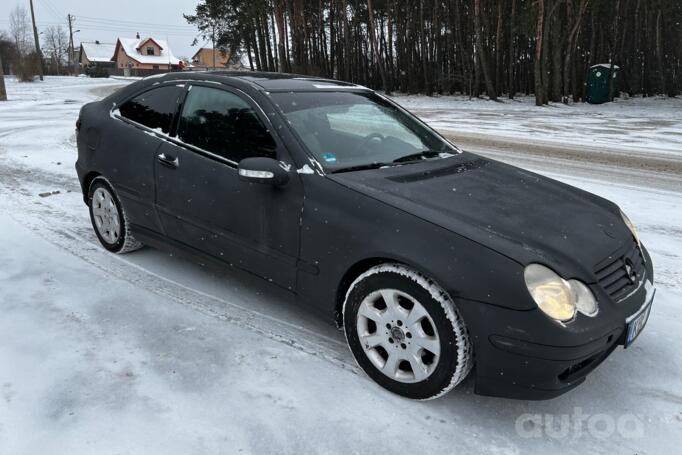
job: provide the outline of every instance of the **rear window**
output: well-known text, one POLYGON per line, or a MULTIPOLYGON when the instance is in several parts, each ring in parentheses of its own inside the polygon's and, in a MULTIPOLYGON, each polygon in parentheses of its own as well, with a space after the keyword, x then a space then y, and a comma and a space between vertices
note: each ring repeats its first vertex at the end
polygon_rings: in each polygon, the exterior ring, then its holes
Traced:
POLYGON ((170 134, 171 123, 177 107, 178 100, 184 89, 175 85, 151 89, 125 102, 119 107, 120 115, 137 123, 166 134, 170 134))

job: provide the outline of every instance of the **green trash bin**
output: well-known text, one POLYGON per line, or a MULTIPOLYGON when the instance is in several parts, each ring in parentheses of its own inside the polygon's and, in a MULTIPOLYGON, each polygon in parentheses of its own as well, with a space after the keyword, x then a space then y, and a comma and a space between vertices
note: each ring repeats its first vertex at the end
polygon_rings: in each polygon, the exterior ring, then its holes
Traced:
POLYGON ((609 96, 609 81, 612 77, 614 80, 614 96, 618 96, 619 92, 618 81, 619 66, 613 65, 613 74, 611 75, 611 64, 599 64, 591 67, 588 77, 586 95, 586 101, 591 104, 602 104, 610 101, 609 96))

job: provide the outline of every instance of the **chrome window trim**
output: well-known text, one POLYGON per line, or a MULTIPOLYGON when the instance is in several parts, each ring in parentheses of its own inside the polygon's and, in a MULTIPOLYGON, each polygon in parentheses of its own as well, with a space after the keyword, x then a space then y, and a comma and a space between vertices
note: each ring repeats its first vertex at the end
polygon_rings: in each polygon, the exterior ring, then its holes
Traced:
MULTIPOLYGON (((278 148, 281 146, 281 142, 276 139, 277 135, 273 134, 274 128, 263 108, 248 94, 242 90, 227 84, 215 81, 191 80, 171 80, 153 84, 152 87, 135 93, 121 103, 113 105, 110 110, 110 117, 129 124, 172 144, 189 150, 219 161, 236 170, 238 167, 238 162, 229 159, 183 141, 176 136, 171 136, 165 133, 160 132, 125 117, 120 114, 119 106, 143 93, 158 88, 162 83, 181 82, 186 82, 187 85, 186 92, 190 90, 193 85, 202 86, 207 83, 227 88, 225 91, 237 94, 238 96, 247 98, 252 106, 255 106, 260 113, 265 122, 265 127, 267 131, 273 138, 278 148), (118 115, 115 111, 119 111, 118 115)), ((207 88, 220 89, 213 86, 203 86, 207 88)), ((180 109, 178 115, 182 115, 182 109, 180 109)), ((277 155, 275 159, 280 159, 277 155)))

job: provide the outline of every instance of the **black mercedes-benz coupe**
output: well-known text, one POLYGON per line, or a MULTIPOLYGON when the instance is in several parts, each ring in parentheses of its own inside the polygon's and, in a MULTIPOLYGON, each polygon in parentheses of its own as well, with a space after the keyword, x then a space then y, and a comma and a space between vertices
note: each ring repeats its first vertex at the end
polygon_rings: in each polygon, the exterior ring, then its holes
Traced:
POLYGON ((632 343, 647 322, 654 293, 652 262, 631 222, 614 203, 557 181, 461 150, 389 99, 366 88, 344 82, 292 75, 246 72, 170 73, 146 78, 82 108, 77 124, 78 159, 76 168, 97 237, 108 251, 125 253, 146 245, 184 251, 203 259, 244 269, 296 294, 310 310, 319 311, 344 328, 348 344, 358 364, 375 381, 390 391, 415 399, 430 399, 444 394, 472 374, 476 393, 525 399, 550 399, 575 387, 618 346, 632 343))

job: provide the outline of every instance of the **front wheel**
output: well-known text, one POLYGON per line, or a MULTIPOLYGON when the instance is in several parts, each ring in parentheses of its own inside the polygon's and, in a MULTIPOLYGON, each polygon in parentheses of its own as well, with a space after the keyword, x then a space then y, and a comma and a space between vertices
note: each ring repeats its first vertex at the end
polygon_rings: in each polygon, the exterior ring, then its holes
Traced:
POLYGON ((444 290, 432 281, 421 274, 399 264, 386 264, 371 268, 352 283, 346 296, 343 311, 344 329, 349 346, 358 364, 375 382, 392 392, 414 399, 433 399, 445 394, 463 380, 471 369, 472 361, 471 343, 463 320, 453 302, 444 290))

